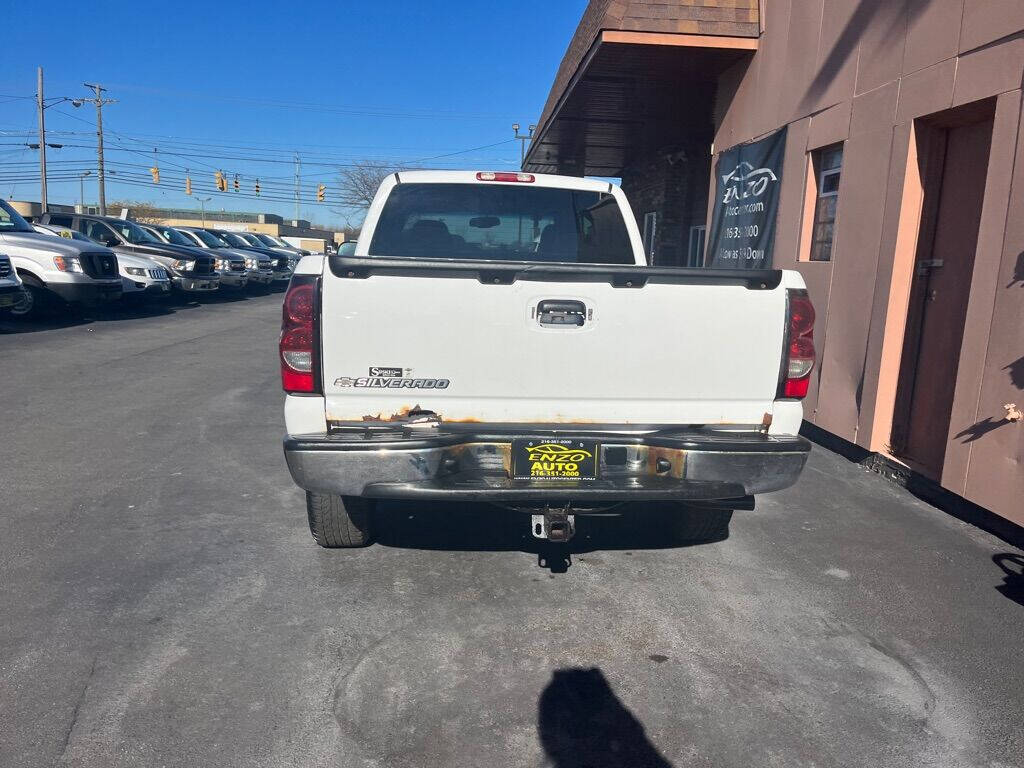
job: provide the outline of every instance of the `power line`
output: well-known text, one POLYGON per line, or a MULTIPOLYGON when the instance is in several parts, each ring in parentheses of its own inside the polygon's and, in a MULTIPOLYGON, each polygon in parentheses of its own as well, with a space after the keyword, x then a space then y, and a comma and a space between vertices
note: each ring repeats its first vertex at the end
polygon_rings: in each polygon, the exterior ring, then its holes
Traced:
MULTIPOLYGON (((295 151, 302 151, 303 156, 314 157, 348 159, 352 157, 365 157, 365 152, 354 155, 339 155, 335 153, 311 151, 305 147, 330 147, 342 149, 390 149, 394 151, 413 152, 421 152, 420 148, 408 147, 379 147, 375 145, 312 145, 288 143, 279 145, 283 148, 276 149, 272 146, 257 146, 260 142, 244 144, 217 142, 210 140, 192 140, 187 137, 178 137, 159 134, 131 134, 108 129, 108 133, 114 134, 125 140, 150 145, 152 138, 164 139, 163 144, 193 150, 201 148, 248 150, 268 155, 279 154, 291 157, 295 151)), ((503 145, 513 140, 509 140, 472 148, 455 150, 432 156, 426 159, 462 154, 471 151, 503 145)), ((71 131, 51 130, 54 135, 91 135, 91 133, 71 131)), ((54 110, 68 118, 91 125, 92 123, 62 110, 54 110)), ((31 135, 30 131, 23 131, 24 135, 31 135)), ((381 156, 394 157, 390 154, 381 156)))
POLYGON ((291 109, 303 109, 333 113, 393 118, 428 119, 450 119, 461 120, 472 119, 489 120, 508 119, 508 114, 471 112, 460 113, 449 110, 433 110, 425 109, 413 110, 403 107, 392 107, 333 104, 246 97, 229 94, 205 94, 198 92, 156 88, 126 84, 115 84, 113 87, 123 90, 159 94, 177 95, 187 99, 213 101, 229 101, 269 107, 291 109))

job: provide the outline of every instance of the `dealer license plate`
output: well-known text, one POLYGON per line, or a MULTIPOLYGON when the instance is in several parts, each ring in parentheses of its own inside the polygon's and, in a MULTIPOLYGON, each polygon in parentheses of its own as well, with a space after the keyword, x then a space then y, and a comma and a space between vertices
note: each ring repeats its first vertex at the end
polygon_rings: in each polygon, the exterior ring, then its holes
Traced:
POLYGON ((517 439, 512 441, 512 456, 513 478, 519 480, 567 480, 588 481, 597 480, 598 473, 599 444, 594 440, 566 439, 517 439))

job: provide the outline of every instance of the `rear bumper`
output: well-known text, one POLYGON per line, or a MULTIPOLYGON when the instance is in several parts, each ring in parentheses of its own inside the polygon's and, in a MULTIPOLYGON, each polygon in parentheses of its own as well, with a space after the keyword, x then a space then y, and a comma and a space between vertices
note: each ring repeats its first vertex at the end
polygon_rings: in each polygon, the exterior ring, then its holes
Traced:
POLYGON ((553 430, 513 432, 476 426, 475 432, 410 429, 380 433, 357 429, 323 436, 290 436, 284 442, 285 457, 294 481, 303 489, 316 492, 376 498, 438 499, 458 498, 513 502, 549 501, 598 502, 650 499, 693 500, 733 499, 786 488, 797 481, 810 451, 810 443, 800 436, 768 436, 754 432, 658 430, 643 433, 553 430), (516 438, 581 437, 599 441, 599 470, 597 481, 511 480, 511 439, 516 438))

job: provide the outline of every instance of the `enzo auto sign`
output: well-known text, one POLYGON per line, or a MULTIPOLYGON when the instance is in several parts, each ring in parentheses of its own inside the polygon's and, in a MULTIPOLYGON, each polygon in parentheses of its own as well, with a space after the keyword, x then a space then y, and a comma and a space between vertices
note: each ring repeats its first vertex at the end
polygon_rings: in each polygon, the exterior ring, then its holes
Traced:
POLYGON ((721 154, 716 166, 716 194, 711 230, 708 234, 707 266, 714 268, 768 268, 772 266, 772 251, 781 185, 786 133, 783 129, 759 141, 730 148, 721 154))

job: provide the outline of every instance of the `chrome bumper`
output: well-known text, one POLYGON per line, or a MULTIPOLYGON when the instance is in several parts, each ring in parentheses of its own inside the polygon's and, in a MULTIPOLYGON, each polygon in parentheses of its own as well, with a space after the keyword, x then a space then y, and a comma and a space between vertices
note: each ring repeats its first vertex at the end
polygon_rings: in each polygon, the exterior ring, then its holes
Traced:
POLYGON ((220 275, 215 273, 210 275, 202 276, 178 275, 172 275, 171 278, 173 285, 180 290, 188 292, 206 292, 218 290, 220 283, 220 275))
POLYGON ((733 499, 786 488, 797 481, 810 451, 810 442, 798 436, 767 436, 754 432, 734 433, 708 430, 633 433, 555 430, 497 433, 480 429, 472 433, 438 430, 424 437, 419 429, 381 433, 355 429, 323 436, 290 436, 283 443, 286 460, 295 484, 308 491, 379 498, 471 498, 487 500, 541 500, 606 501, 638 499, 714 500, 733 499), (585 437, 599 443, 598 480, 511 480, 511 438, 585 437))
POLYGON ((274 277, 272 270, 248 270, 249 282, 251 284, 268 285, 272 283, 274 277))
POLYGON ((219 273, 220 277, 220 287, 235 288, 241 289, 247 286, 249 279, 247 272, 229 271, 224 271, 219 273))

